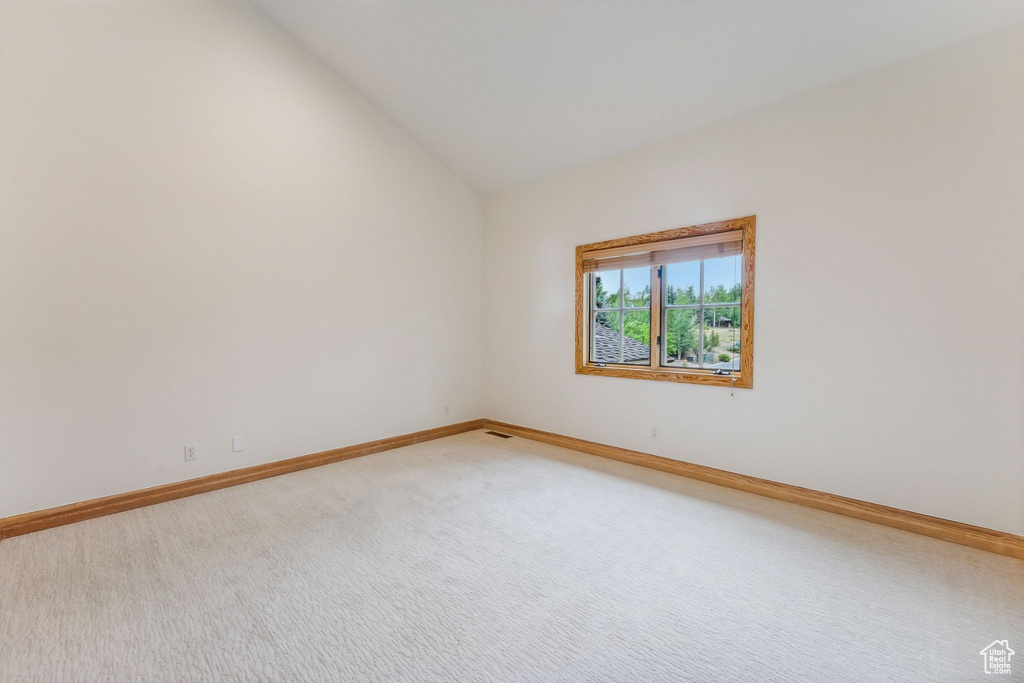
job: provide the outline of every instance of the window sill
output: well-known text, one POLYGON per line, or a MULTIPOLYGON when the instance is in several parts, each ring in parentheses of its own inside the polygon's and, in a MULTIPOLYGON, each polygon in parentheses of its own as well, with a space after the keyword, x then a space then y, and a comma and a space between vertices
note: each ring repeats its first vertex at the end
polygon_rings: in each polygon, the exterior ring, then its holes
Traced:
POLYGON ((749 389, 753 387, 751 374, 738 372, 727 375, 718 375, 711 372, 691 369, 657 368, 640 366, 632 367, 617 365, 600 366, 589 364, 576 364, 576 374, 614 377, 621 378, 676 382, 749 389))

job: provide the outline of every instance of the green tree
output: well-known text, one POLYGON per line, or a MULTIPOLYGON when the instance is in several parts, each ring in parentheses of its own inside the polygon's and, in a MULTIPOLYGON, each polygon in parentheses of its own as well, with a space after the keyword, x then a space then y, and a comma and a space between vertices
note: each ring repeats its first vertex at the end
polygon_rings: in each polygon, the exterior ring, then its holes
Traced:
POLYGON ((604 287, 603 280, 600 276, 595 276, 595 308, 605 308, 607 301, 607 293, 604 287))
POLYGON ((711 351, 720 344, 720 338, 717 332, 714 331, 710 328, 705 328, 704 339, 704 345, 705 351, 711 351))
POLYGON ((694 304, 698 303, 698 298, 693 286, 689 286, 685 290, 670 284, 666 287, 666 300, 669 305, 681 305, 694 304))
POLYGON ((649 313, 637 311, 625 311, 624 330, 625 336, 635 340, 645 345, 649 345, 650 341, 650 317, 649 313))
MULTIPOLYGON (((595 308, 600 309, 604 309, 610 306, 617 307, 617 295, 610 297, 604 285, 602 276, 595 276, 595 308)), ((619 328, 619 317, 617 312, 602 312, 596 314, 597 323, 614 330, 617 332, 619 328)))
MULTIPOLYGON (((624 335, 645 345, 650 345, 650 336, 651 324, 649 311, 626 311, 623 326, 624 335)), ((650 305, 651 297, 650 286, 645 286, 638 294, 632 294, 628 288, 624 288, 623 299, 627 307, 646 307, 650 305)))
POLYGON ((664 341, 668 357, 683 360, 688 356, 695 355, 698 346, 699 329, 696 324, 696 313, 692 310, 669 310, 666 316, 666 329, 664 333, 664 341))

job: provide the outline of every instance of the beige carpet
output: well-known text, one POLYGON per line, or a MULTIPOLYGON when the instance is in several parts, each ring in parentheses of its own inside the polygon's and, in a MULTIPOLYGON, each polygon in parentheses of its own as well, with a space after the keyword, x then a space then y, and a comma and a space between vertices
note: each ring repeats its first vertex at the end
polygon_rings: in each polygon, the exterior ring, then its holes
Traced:
POLYGON ((1020 659, 1010 680, 1024 679, 1024 562, 515 438, 505 441, 475 432, 1 542, 0 547, 0 679, 7 681, 117 680, 200 681, 983 681, 981 649, 995 639, 1008 639, 1020 659))

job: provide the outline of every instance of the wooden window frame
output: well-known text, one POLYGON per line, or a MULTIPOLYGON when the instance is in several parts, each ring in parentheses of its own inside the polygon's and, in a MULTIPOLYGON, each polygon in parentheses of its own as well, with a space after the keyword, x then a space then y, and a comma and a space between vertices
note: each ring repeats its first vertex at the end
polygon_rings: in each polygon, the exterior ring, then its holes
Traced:
POLYGON ((577 374, 676 382, 749 389, 753 388, 754 326, 754 284, 756 216, 740 218, 576 246, 575 252, 576 297, 575 306, 575 365, 577 374), (718 234, 742 229, 742 251, 740 345, 740 370, 725 374, 714 374, 714 371, 697 368, 680 368, 661 365, 662 354, 659 342, 663 314, 661 304, 664 297, 660 278, 652 277, 650 313, 651 325, 651 365, 604 365, 591 362, 587 351, 589 343, 589 289, 585 283, 590 281, 584 265, 588 255, 594 252, 629 253, 635 248, 636 253, 644 253, 644 246, 650 246, 652 251, 666 247, 665 242, 718 234))

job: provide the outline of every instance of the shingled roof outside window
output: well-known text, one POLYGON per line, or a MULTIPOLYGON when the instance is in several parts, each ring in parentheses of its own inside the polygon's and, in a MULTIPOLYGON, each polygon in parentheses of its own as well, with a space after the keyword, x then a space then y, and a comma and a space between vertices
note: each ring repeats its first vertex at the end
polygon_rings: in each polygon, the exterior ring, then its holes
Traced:
POLYGON ((650 347, 627 336, 623 338, 619 332, 599 323, 594 325, 594 345, 595 351, 593 361, 601 363, 618 363, 622 362, 629 363, 641 361, 648 361, 650 357, 650 347), (620 342, 623 342, 623 356, 621 362, 619 357, 620 342))

